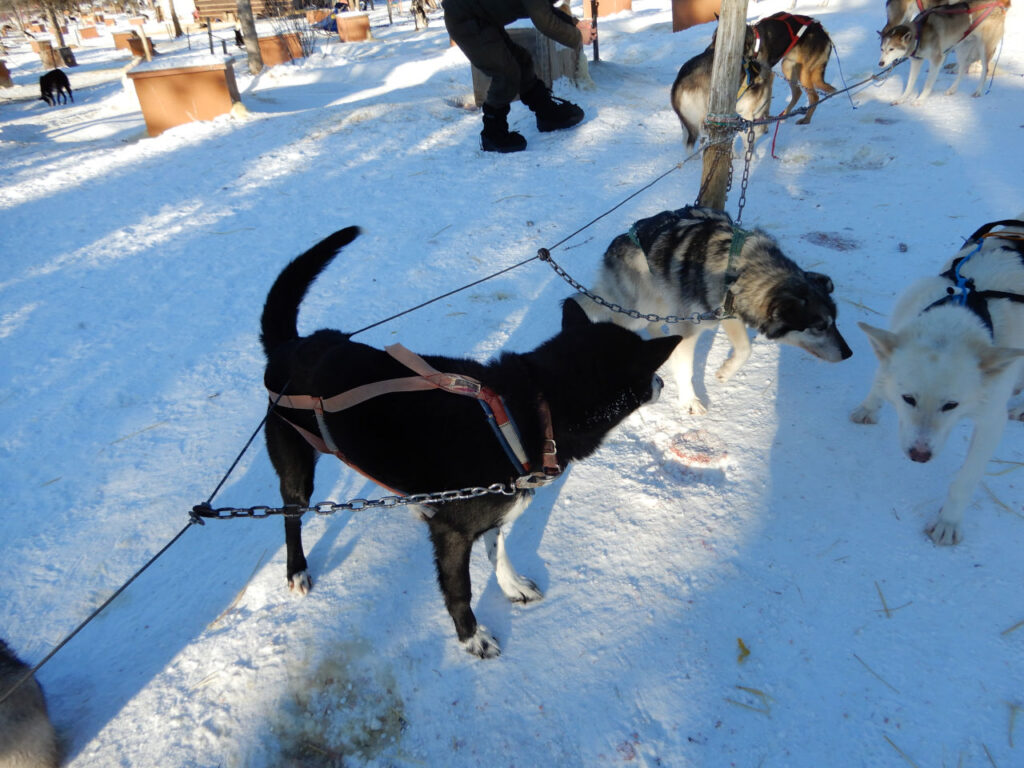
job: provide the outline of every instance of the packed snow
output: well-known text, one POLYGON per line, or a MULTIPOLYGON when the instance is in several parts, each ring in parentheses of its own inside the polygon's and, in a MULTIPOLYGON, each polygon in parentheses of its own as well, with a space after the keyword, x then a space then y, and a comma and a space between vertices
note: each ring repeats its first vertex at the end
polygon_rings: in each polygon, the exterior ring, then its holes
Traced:
MULTIPOLYGON (((305 540, 315 587, 305 599, 288 592, 280 520, 232 520, 194 526, 38 672, 70 766, 763 766, 1024 766, 1024 425, 1011 422, 965 517, 963 543, 940 549, 925 534, 971 437, 964 422, 935 461, 917 466, 899 452, 892 409, 872 428, 848 420, 869 386, 876 360, 856 321, 882 325, 898 294, 915 276, 935 273, 979 225, 1024 211, 1024 22, 1012 7, 994 81, 982 98, 971 98, 977 69, 952 97, 948 70, 926 102, 893 106, 909 67, 875 82, 882 1, 835 0, 795 8, 822 20, 837 46, 826 77, 835 86, 863 84, 820 105, 810 126, 785 122, 757 143, 741 222, 769 231, 798 264, 831 275, 852 359, 833 365, 756 338, 751 360, 725 385, 712 375, 729 351, 723 333, 701 341, 706 417, 680 413, 672 380, 659 402, 632 415, 595 455, 539 494, 508 537, 511 560, 546 592, 540 604, 512 605, 501 594, 481 546, 473 555, 474 610, 503 646, 501 657, 483 662, 460 648, 436 584, 428 533, 409 508, 306 517, 305 540)), ((254 75, 236 54, 235 73, 247 114, 187 124, 151 139, 123 70, 132 63, 105 35, 76 49, 74 103, 50 108, 38 99, 39 57, 17 40, 4 56, 15 86, 0 90, 0 450, 4 494, 0 636, 34 665, 187 525, 192 506, 209 498, 266 411, 257 319, 277 271, 324 235, 354 223, 364 230, 317 282, 302 308, 300 328, 360 329, 524 261, 521 266, 363 332, 361 342, 484 359, 503 350, 528 351, 554 333, 570 286, 534 255, 583 229, 551 254, 579 282, 590 284, 606 245, 634 221, 696 200, 701 160, 687 159, 668 91, 679 67, 708 44, 713 24, 673 33, 667 1, 634 0, 632 10, 599 20, 600 62, 590 62, 591 89, 558 80, 554 92, 583 106, 588 118, 573 130, 540 135, 521 103, 509 118, 530 144, 515 156, 481 152, 468 61, 449 43, 439 11, 420 32, 406 13, 390 27, 381 2, 372 14, 374 40, 348 44, 321 36, 313 56, 254 75)), ((214 506, 278 505, 277 480, 259 436, 213 500, 214 506)), ((315 499, 341 501, 385 493, 336 461, 320 461, 315 499)), ((209 55, 203 34, 175 41, 156 26, 150 33, 161 56, 209 55)), ((782 0, 749 4, 751 21, 791 6, 782 0)), ((727 208, 737 216, 741 157, 727 208)), ((789 89, 777 82, 773 112, 783 109, 789 89)))

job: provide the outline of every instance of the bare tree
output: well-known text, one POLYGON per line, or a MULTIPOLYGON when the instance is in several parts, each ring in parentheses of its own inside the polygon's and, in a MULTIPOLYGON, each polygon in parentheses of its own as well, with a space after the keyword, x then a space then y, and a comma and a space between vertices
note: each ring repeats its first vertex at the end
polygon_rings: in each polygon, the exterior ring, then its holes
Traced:
POLYGON ((259 48, 258 38, 252 6, 250 0, 236 0, 236 5, 243 38, 247 54, 250 73, 254 75, 258 74, 263 70, 264 66, 262 55, 259 48))

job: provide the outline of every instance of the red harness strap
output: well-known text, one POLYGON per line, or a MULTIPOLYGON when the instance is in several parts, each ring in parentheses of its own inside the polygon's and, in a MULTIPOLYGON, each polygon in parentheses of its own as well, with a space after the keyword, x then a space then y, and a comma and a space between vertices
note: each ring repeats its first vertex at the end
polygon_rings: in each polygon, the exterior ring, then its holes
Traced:
MULTIPOLYGON (((439 389, 454 394, 472 397, 481 402, 511 460, 521 467, 525 476, 531 468, 517 431, 499 394, 472 377, 439 372, 419 356, 398 344, 384 348, 388 354, 417 374, 416 376, 397 378, 366 384, 327 398, 305 395, 280 395, 269 391, 271 401, 286 408, 314 411, 321 435, 317 435, 286 419, 314 448, 323 453, 333 454, 366 477, 383 485, 360 469, 344 456, 332 439, 323 414, 338 412, 384 394, 439 389)), ((549 407, 542 399, 539 409, 544 435, 544 445, 542 451, 543 475, 551 479, 562 472, 558 462, 549 407)))
MULTIPOLYGON (((767 17, 763 21, 773 20, 783 22, 791 38, 788 46, 779 58, 783 59, 799 42, 805 31, 816 21, 812 17, 797 15, 786 12, 780 12, 767 17), (791 21, 799 26, 795 33, 791 21)), ((755 38, 755 54, 759 51, 761 41, 757 23, 753 27, 755 38)))

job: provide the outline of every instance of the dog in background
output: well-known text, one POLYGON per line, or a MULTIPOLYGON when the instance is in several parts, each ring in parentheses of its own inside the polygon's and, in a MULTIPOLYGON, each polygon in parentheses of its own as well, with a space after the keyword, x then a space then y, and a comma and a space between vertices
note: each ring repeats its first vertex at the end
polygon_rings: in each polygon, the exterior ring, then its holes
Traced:
POLYGON ((764 18, 753 25, 755 38, 754 53, 770 69, 781 62, 781 70, 791 89, 791 101, 781 114, 788 114, 801 99, 801 89, 806 93, 809 105, 806 115, 798 120, 798 124, 809 124, 819 100, 818 90, 831 94, 836 89, 824 80, 826 66, 833 47, 832 41, 821 23, 812 17, 780 12, 764 18))
POLYGON ((58 102, 66 104, 69 98, 73 104, 73 96, 68 77, 61 69, 54 69, 41 76, 39 81, 41 94, 39 99, 54 107, 58 102))
POLYGON ((881 50, 879 66, 885 67, 900 59, 909 57, 911 61, 906 88, 894 104, 902 103, 910 97, 925 59, 929 62, 929 73, 918 100, 923 100, 930 95, 946 54, 951 49, 955 50, 957 58, 957 78, 946 92, 950 96, 956 92, 963 76, 974 61, 981 61, 981 77, 973 96, 981 97, 987 79, 994 73, 996 49, 1003 37, 1006 11, 1010 1, 978 0, 974 2, 958 3, 930 8, 917 15, 910 24, 900 24, 882 31, 880 44, 881 50))
MULTIPOLYGON (((26 680, 0 704, 0 768, 56 768, 60 761, 58 742, 54 728, 49 718, 42 688, 33 676, 26 680)), ((4 641, 0 638, 0 697, 5 696, 31 669, 17 657, 4 641)))
MULTIPOLYGON (((837 310, 831 296, 834 284, 825 274, 804 271, 782 253, 774 239, 764 232, 739 230, 726 212, 691 205, 676 211, 666 211, 635 223, 629 233, 616 237, 605 252, 593 293, 610 302, 647 314, 685 316, 722 309, 729 317, 720 321, 732 346, 732 355, 722 364, 715 377, 725 383, 749 358, 751 347, 746 328, 753 328, 770 340, 799 347, 821 359, 835 363, 853 354, 835 325, 837 310)), ((713 322, 679 322, 667 331, 683 338, 667 362, 676 382, 680 408, 692 414, 705 414, 706 408, 696 396, 692 380, 694 351, 700 333, 717 327, 713 322)), ((662 323, 633 318, 602 306, 579 293, 574 297, 593 320, 612 320, 637 332, 646 327, 654 336, 665 333, 662 323)))
POLYGON ((887 0, 885 7, 887 19, 883 32, 892 27, 909 22, 918 14, 934 7, 949 4, 947 0, 887 0))
MULTIPOLYGON (((682 125, 684 141, 687 151, 692 151, 699 137, 705 135, 704 124, 707 115, 710 97, 711 75, 715 45, 715 36, 708 48, 682 65, 671 88, 671 104, 682 125)), ((753 28, 747 25, 742 71, 737 84, 738 97, 735 111, 746 120, 762 119, 768 115, 770 109, 773 77, 771 70, 753 56, 754 39, 753 28)), ((754 127, 755 138, 767 132, 767 124, 754 127)))
MULTIPOLYGON (((564 302, 561 332, 526 354, 505 353, 486 364, 463 358, 429 356, 408 362, 408 350, 382 351, 353 341, 342 331, 322 330, 301 338, 297 330, 298 309, 310 285, 341 249, 359 234, 352 226, 328 237, 287 265, 270 289, 262 315, 262 342, 268 361, 264 380, 270 392, 282 394, 264 427, 269 455, 279 477, 283 503, 307 507, 312 494, 317 448, 336 454, 383 486, 401 493, 426 493, 513 483, 527 465, 554 475, 567 463, 590 456, 610 430, 640 406, 655 399, 662 388, 656 373, 678 343, 676 338, 647 341, 611 323, 592 323, 574 301, 564 302), (351 407, 334 407, 337 400, 397 378, 425 385, 413 390, 375 394, 351 407), (524 460, 497 437, 482 403, 496 416, 497 403, 509 415, 524 460)), ((501 648, 471 612, 470 551, 476 539, 483 536, 500 588, 511 601, 530 602, 543 597, 534 583, 516 573, 506 553, 501 526, 510 524, 526 507, 534 491, 517 484, 510 495, 489 493, 468 499, 422 506, 433 544, 438 581, 460 641, 468 652, 483 658, 498 656, 501 648)), ((311 585, 301 540, 300 517, 285 517, 287 575, 291 588, 305 594, 311 585)))
POLYGON ((1017 220, 994 222, 978 229, 940 275, 916 281, 898 300, 891 319, 891 331, 861 323, 880 362, 869 395, 850 415, 855 423, 874 424, 883 402, 888 400, 898 413, 901 450, 915 463, 929 462, 943 446, 953 426, 964 418, 974 422, 974 431, 964 463, 953 478, 939 516, 926 530, 936 544, 951 545, 960 542, 962 515, 1001 437, 1007 418, 1024 419, 1024 407, 1008 408, 1008 402, 1024 385, 1024 211, 1017 220))

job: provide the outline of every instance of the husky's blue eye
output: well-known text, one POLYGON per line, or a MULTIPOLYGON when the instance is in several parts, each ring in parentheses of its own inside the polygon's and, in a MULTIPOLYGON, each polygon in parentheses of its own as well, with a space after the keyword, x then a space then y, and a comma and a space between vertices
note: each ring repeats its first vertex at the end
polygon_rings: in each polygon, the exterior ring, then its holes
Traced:
POLYGON ((953 410, 959 406, 958 402, 952 401, 946 403, 941 407, 941 411, 946 412, 953 410))
POLYGON ((915 398, 910 395, 903 395, 902 398, 906 403, 912 407, 916 407, 917 402, 915 398))

